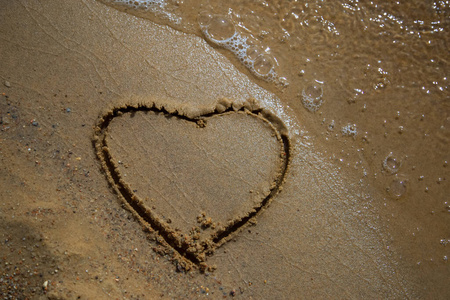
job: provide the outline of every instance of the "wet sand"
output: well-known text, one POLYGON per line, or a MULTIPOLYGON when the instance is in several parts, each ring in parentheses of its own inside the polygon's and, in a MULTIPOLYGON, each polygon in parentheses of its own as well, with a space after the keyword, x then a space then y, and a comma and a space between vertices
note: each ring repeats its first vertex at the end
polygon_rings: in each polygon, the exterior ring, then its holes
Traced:
MULTIPOLYGON (((262 299, 298 298, 444 298, 449 295, 449 262, 442 258, 448 257, 448 104, 436 101, 441 109, 427 114, 437 122, 423 124, 415 115, 403 120, 394 116, 388 122, 396 123, 381 130, 393 135, 400 120, 434 134, 431 130, 443 121, 446 127, 428 142, 434 149, 426 149, 427 140, 415 145, 420 145, 407 160, 402 159, 402 170, 408 169, 408 190, 405 196, 402 184, 391 186, 390 194, 385 186, 403 179, 395 174, 382 174, 391 170, 382 165, 389 153, 386 149, 405 150, 400 143, 417 140, 422 131, 407 127, 411 135, 392 144, 391 141, 363 145, 367 154, 356 154, 358 146, 370 139, 359 137, 334 138, 327 128, 332 105, 321 112, 326 116, 325 125, 321 124, 322 117, 305 110, 293 91, 275 93, 278 90, 252 76, 202 39, 119 11, 94 1, 17 1, 2 5, 4 8, 0 13, 0 111, 2 119, 0 140, 0 291, 15 298, 79 299, 213 298, 234 297, 262 299), (189 248, 173 249, 168 232, 156 231, 127 203, 109 180, 95 149, 97 124, 104 113, 134 101, 144 107, 166 108, 164 114, 180 114, 196 120, 206 111, 216 113, 224 99, 237 104, 238 110, 250 99, 258 108, 248 107, 247 112, 264 109, 283 121, 290 144, 289 167, 277 193, 273 195, 269 205, 240 227, 224 243, 207 253, 201 265, 187 256, 189 248), (360 170, 341 163, 341 157, 351 162, 361 157, 371 174, 378 173, 378 177, 362 178, 360 170), (436 164, 434 174, 423 165, 436 164), (398 200, 391 188, 400 189, 398 200)), ((177 173, 172 161, 152 161, 152 152, 159 151, 162 158, 164 149, 158 149, 145 138, 153 125, 143 113, 123 121, 121 129, 110 133, 117 141, 115 150, 130 162, 131 192, 144 199, 147 197, 156 199, 151 205, 163 211, 156 215, 170 228, 178 227, 185 236, 190 235, 188 226, 214 230, 208 226, 222 216, 225 222, 231 218, 215 211, 207 200, 208 195, 198 191, 206 184, 201 175, 178 182, 169 176, 177 173), (171 202, 181 206, 182 216, 190 219, 183 224, 170 209, 171 202), (160 185, 166 185, 165 190, 151 184, 163 174, 170 177, 160 185), (190 205, 178 204, 197 195, 203 200, 190 205), (163 206, 156 201, 163 197, 173 198, 163 206), (201 207, 217 215, 209 221, 210 213, 202 215, 201 207), (145 164, 159 164, 152 171, 145 164), (178 185, 179 193, 166 187, 178 185)), ((246 179, 249 187, 234 182, 238 189, 249 189, 266 197, 277 172, 275 162, 265 159, 259 163, 262 154, 276 158, 277 138, 262 130, 260 143, 269 143, 260 152, 245 136, 249 132, 239 127, 242 122, 226 122, 225 138, 216 136, 202 145, 195 133, 174 135, 170 119, 163 119, 170 127, 157 126, 162 141, 192 136, 205 161, 197 160, 198 172, 215 164, 207 161, 218 156, 220 168, 232 167, 243 155, 233 156, 241 151, 259 153, 248 160, 260 168, 254 181, 245 174, 238 174, 238 180, 246 179), (220 143, 228 145, 233 153, 222 153, 220 143), (229 138, 241 132, 243 139, 229 138)), ((206 191, 210 193, 216 179, 218 185, 232 183, 233 171, 224 172, 231 178, 209 178, 206 191)), ((366 126, 379 126, 375 108, 366 126)), ((345 107, 334 112, 341 120, 346 120, 345 107)), ((264 197, 243 196, 260 204, 264 197)), ((387 165, 396 169, 395 160, 386 160, 387 165)), ((253 210, 250 206, 239 207, 239 212, 253 210)), ((193 159, 184 166, 188 166, 198 158, 186 152, 193 159)), ((173 152, 177 159, 182 149, 173 152)))

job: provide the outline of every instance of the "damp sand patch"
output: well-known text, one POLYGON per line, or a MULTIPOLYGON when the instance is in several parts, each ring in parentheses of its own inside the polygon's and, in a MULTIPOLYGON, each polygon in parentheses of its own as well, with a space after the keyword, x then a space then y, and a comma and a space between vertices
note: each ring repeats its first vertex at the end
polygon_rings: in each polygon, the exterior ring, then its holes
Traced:
POLYGON ((101 116, 96 129, 94 144, 99 159, 110 183, 127 208, 137 217, 144 226, 157 234, 160 243, 175 250, 176 261, 184 260, 182 267, 188 269, 194 263, 205 269, 206 257, 213 254, 215 249, 236 236, 244 227, 256 222, 257 215, 262 212, 281 189, 289 163, 289 141, 282 123, 268 112, 248 102, 240 105, 234 105, 229 101, 223 100, 213 109, 198 111, 194 114, 189 110, 171 108, 167 109, 161 105, 126 105, 114 108, 101 116))

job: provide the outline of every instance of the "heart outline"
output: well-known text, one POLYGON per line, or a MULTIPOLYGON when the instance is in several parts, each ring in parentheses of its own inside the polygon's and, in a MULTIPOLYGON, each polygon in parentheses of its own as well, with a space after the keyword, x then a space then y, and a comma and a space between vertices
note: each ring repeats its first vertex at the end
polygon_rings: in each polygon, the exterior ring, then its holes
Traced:
POLYGON ((158 105, 155 101, 149 104, 143 103, 132 103, 114 107, 100 116, 94 131, 93 145, 102 168, 109 183, 121 200, 124 207, 136 217, 148 232, 156 232, 156 240, 162 245, 173 249, 174 260, 177 264, 178 269, 188 270, 194 265, 198 265, 202 271, 206 268, 206 255, 211 255, 215 250, 234 237, 248 225, 256 222, 257 216, 265 210, 273 199, 282 189, 290 163, 290 142, 286 128, 281 120, 269 111, 259 107, 253 98, 243 103, 234 103, 226 99, 221 99, 214 108, 193 111, 177 109, 170 105, 158 105), (139 111, 151 111, 197 123, 211 116, 241 111, 259 118, 269 124, 275 132, 285 151, 281 155, 282 163, 281 170, 267 196, 261 200, 260 204, 242 218, 232 220, 229 224, 215 232, 210 238, 201 242, 203 250, 193 253, 188 252, 189 243, 177 237, 177 232, 155 215, 132 190, 128 184, 124 181, 108 147, 106 136, 109 125, 115 117, 128 113, 135 113, 139 111))

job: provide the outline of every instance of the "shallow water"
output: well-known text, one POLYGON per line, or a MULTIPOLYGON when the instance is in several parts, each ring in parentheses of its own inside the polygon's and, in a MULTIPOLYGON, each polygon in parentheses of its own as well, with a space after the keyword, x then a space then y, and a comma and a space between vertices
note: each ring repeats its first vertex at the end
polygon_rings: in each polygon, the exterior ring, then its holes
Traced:
POLYGON ((204 38, 258 84, 276 94, 281 100, 284 109, 294 114, 297 122, 306 127, 313 146, 341 170, 346 172, 362 186, 375 188, 383 195, 381 202, 371 203, 379 209, 379 216, 398 247, 404 254, 404 268, 442 279, 448 274, 447 258, 450 254, 445 242, 450 238, 448 227, 450 208, 449 195, 450 95, 448 90, 450 1, 272 1, 232 1, 157 1, 103 1, 119 9, 204 38))
POLYGON ((102 1, 126 11, 173 27, 182 31, 199 35, 207 40, 258 83, 278 95, 286 105, 296 110, 303 118, 305 111, 299 109, 302 104, 308 110, 316 113, 307 117, 313 119, 316 125, 325 125, 319 130, 321 135, 334 135, 326 133, 332 128, 345 133, 349 124, 354 126, 351 134, 372 141, 371 145, 397 144, 399 140, 411 142, 414 137, 405 133, 414 132, 417 127, 426 127, 430 130, 440 129, 448 136, 449 98, 447 72, 448 62, 448 40, 445 28, 449 23, 449 1, 437 1, 424 4, 420 1, 397 2, 369 1, 247 1, 244 6, 240 1, 228 1, 226 6, 220 1, 143 1, 107 0, 102 1))

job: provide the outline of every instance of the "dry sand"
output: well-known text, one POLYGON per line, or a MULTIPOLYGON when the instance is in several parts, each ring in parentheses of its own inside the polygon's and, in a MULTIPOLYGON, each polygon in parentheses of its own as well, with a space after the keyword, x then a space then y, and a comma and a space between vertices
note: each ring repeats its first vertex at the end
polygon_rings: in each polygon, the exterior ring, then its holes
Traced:
MULTIPOLYGON (((286 106, 273 94, 257 85, 202 39, 118 11, 94 1, 3 1, 0 16, 0 62, 2 130, 0 134, 1 167, 0 180, 0 290, 5 298, 68 299, 101 299, 210 298, 235 297, 260 299, 337 298, 444 298, 449 295, 449 265, 441 257, 449 251, 437 243, 431 260, 417 264, 417 258, 427 256, 420 251, 428 241, 413 240, 407 220, 413 216, 397 202, 384 209, 385 195, 374 187, 360 185, 358 175, 344 170, 319 152, 330 145, 312 145, 311 136, 315 129, 299 118, 304 114, 286 106), (130 172, 124 185, 131 193, 125 197, 109 178, 97 154, 95 135, 102 114, 131 103, 166 112, 162 113, 126 112, 112 122, 106 134, 114 162, 121 175, 130 172), (231 231, 223 243, 207 237, 221 231, 221 224, 243 218, 256 209, 257 213, 231 231), (207 256, 188 256, 196 252, 169 231, 182 232, 182 239, 199 234, 200 252, 207 250, 207 256), (228 115, 219 115, 229 101, 240 107, 249 99, 257 99, 258 107, 229 108, 228 115), (136 196, 135 202, 157 212, 136 213, 126 198, 136 196), (287 158, 290 163, 283 182, 279 182, 281 167, 287 158), (280 136, 285 133, 291 146, 288 159, 280 136), (277 116, 271 120, 257 114, 260 107, 277 116), (172 159, 164 161, 164 148, 172 143, 180 147, 166 152, 172 159), (145 215, 158 219, 151 226, 145 224, 145 215), (286 124, 285 132, 275 129, 280 119, 286 124), (206 125, 195 118, 209 113, 206 125), (245 118, 240 121, 227 120, 224 116, 245 118), (396 222, 392 221, 403 211, 407 213, 396 222), (167 117, 168 112, 188 118, 167 117), (196 130, 213 130, 202 135, 196 130), (201 175, 189 177, 191 170, 201 175), (203 248, 208 243, 222 244, 203 248), (269 206, 262 203, 269 196, 269 206), (194 267, 185 273, 186 266, 194 267), (206 201, 213 196, 215 202, 206 201)), ((440 224, 435 230, 448 235, 448 211, 443 211, 440 224)))

